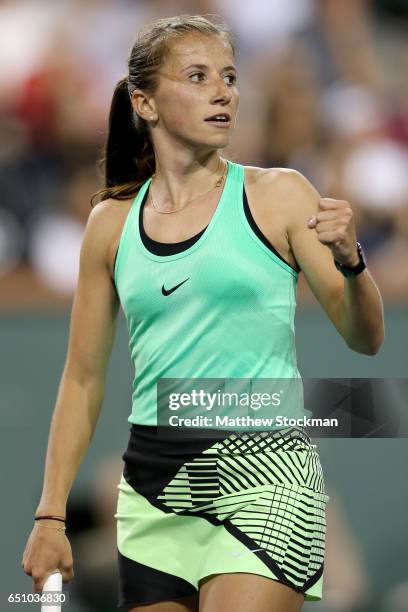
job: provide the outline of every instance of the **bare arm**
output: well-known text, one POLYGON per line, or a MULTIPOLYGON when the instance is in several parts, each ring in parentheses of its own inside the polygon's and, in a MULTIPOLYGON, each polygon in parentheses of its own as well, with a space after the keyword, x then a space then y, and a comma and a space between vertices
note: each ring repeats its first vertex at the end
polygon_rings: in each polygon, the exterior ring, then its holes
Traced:
MULTIPOLYGON (((81 248, 79 276, 73 303, 67 357, 60 383, 50 427, 42 495, 35 515, 65 515, 66 504, 70 490, 84 455, 91 441, 99 415, 103 399, 107 366, 116 330, 119 301, 109 270, 109 252, 113 235, 120 226, 120 216, 115 201, 107 200, 95 206, 88 219, 81 248)), ((57 521, 47 519, 36 522, 28 538, 21 563, 25 573, 32 577, 34 590, 40 593, 48 576, 56 569, 61 572, 64 584, 74 577, 72 551, 69 541, 64 532, 56 529, 57 521)))
POLYGON ((81 248, 79 277, 72 308, 69 341, 66 361, 60 383, 49 435, 42 495, 35 514, 55 514, 65 516, 67 498, 83 457, 91 441, 99 415, 103 399, 107 367, 116 329, 119 301, 109 273, 107 254, 109 245, 109 217, 112 213, 106 202, 102 202, 93 209, 89 216, 81 248))
POLYGON ((339 200, 322 199, 316 190, 304 176, 293 170, 284 170, 279 180, 280 184, 278 188, 287 208, 289 222, 287 227, 288 239, 295 257, 312 291, 334 325, 349 347, 357 352, 372 355, 377 353, 383 341, 384 335, 383 305, 380 293, 370 273, 367 269, 354 278, 346 278, 335 268, 333 251, 337 252, 336 259, 345 265, 353 266, 357 263, 356 239, 353 215, 350 204, 339 200), (309 217, 315 217, 319 222, 308 226, 309 217))
POLYGON ((344 278, 344 286, 343 299, 340 304, 338 312, 339 322, 339 329, 343 330, 342 335, 346 340, 349 347, 358 352, 370 355, 376 354, 383 343, 384 335, 384 320, 382 299, 379 291, 369 271, 366 269, 355 278, 344 278))

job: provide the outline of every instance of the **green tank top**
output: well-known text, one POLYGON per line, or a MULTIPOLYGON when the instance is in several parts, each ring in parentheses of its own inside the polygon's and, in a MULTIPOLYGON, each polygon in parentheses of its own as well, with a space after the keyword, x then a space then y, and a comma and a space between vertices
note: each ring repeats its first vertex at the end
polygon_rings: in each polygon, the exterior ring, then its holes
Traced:
POLYGON ((142 208, 152 177, 141 186, 131 206, 121 234, 114 269, 114 279, 129 331, 129 347, 134 371, 131 412, 128 421, 139 425, 157 425, 157 382, 162 378, 301 378, 297 368, 294 332, 294 320, 296 301, 297 272, 261 240, 249 222, 243 206, 244 182, 244 166, 228 160, 226 179, 218 205, 208 225, 190 247, 171 255, 161 255, 151 252, 141 237, 142 208))

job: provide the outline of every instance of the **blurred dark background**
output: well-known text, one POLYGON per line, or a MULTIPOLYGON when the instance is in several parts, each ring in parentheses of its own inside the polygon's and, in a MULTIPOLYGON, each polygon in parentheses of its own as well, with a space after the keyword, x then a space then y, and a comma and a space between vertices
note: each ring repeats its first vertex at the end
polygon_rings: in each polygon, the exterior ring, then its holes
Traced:
MULTIPOLYGON (((185 12, 221 15, 230 26, 236 38, 241 100, 237 128, 224 155, 246 165, 293 167, 306 175, 323 196, 350 200, 355 212, 359 238, 365 248, 369 265, 387 303, 406 303, 408 294, 408 26, 408 3, 404 0, 255 0, 250 3, 238 3, 233 0, 172 1, 112 0, 0 0, 0 308, 69 305, 76 282, 80 242, 90 207, 90 196, 101 184, 95 163, 103 142, 109 106, 115 83, 126 71, 126 59, 140 26, 153 18, 185 12)), ((299 302, 317 304, 300 274, 299 302)))
MULTIPOLYGON (((304 377, 406 377, 408 269, 408 0, 255 0, 249 3, 230 0, 0 0, 0 281, 1 383, 0 440, 2 452, 2 581, 0 610, 16 610, 6 599, 10 592, 31 592, 31 582, 19 565, 40 495, 48 429, 66 353, 70 309, 77 278, 80 246, 92 195, 102 184, 95 165, 103 142, 114 84, 127 72, 126 59, 140 27, 154 18, 184 13, 218 14, 229 24, 236 38, 241 102, 236 131, 223 155, 245 165, 295 168, 309 178, 323 196, 350 200, 356 217, 358 237, 365 250, 369 267, 383 295, 386 314, 386 340, 378 356, 360 356, 345 347, 300 275, 298 290, 297 343, 300 371, 304 377)), ((407 523, 408 493, 406 485, 407 439, 322 440, 319 445, 331 500, 328 507, 328 543, 324 601, 305 605, 303 609, 324 612, 408 612, 407 523)), ((73 487, 68 508, 69 533, 74 551, 76 577, 70 588, 72 612, 106 611, 116 609, 115 523, 113 516, 122 464, 121 455, 127 444, 132 375, 125 322, 122 315, 111 359, 103 410, 94 440, 73 487)))

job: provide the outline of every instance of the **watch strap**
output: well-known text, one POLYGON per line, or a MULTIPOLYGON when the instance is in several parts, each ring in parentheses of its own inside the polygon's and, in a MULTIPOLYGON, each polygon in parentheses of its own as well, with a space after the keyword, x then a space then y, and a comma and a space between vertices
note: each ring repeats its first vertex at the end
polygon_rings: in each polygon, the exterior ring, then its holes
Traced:
POLYGON ((366 263, 363 251, 360 243, 357 241, 356 246, 359 259, 359 263, 353 267, 349 267, 342 264, 335 260, 334 261, 335 267, 346 277, 354 277, 361 273, 366 267, 366 263))

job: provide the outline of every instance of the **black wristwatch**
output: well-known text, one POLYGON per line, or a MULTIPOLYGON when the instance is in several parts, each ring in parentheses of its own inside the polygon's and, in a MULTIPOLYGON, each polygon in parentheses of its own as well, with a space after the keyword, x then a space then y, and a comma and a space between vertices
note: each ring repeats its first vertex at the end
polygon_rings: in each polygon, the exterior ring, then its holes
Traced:
POLYGON ((353 267, 348 267, 341 264, 335 260, 334 261, 336 268, 346 277, 354 277, 361 273, 366 267, 366 263, 363 251, 360 243, 358 241, 356 244, 359 259, 359 263, 353 267))

